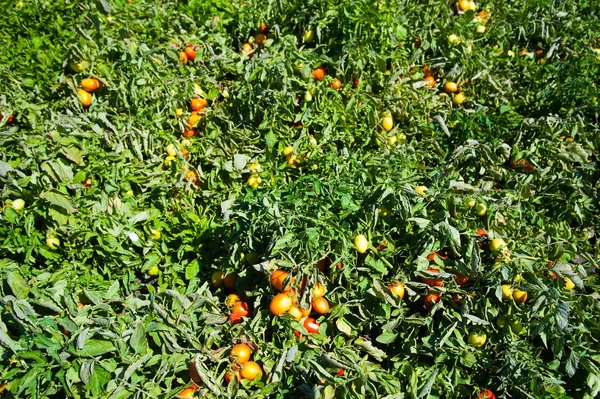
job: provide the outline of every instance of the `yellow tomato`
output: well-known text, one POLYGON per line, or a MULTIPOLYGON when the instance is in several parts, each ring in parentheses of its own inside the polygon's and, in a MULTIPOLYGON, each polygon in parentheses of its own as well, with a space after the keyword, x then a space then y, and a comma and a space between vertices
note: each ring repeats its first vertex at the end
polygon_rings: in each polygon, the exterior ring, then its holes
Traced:
POLYGON ((468 337, 468 343, 473 346, 477 347, 481 347, 485 345, 487 338, 486 334, 478 334, 474 332, 471 332, 468 337))
POLYGON ((502 284, 503 299, 506 299, 512 296, 513 292, 513 290, 509 285, 505 284, 503 286, 502 284))
POLYGON ((396 282, 393 284, 388 286, 388 287, 394 295, 400 298, 401 299, 403 299, 405 292, 404 285, 400 282, 396 282))
POLYGON ((458 4, 459 8, 461 11, 465 11, 469 10, 470 2, 469 0, 460 0, 458 4))
POLYGON ((81 103, 84 107, 88 107, 92 104, 93 98, 91 94, 84 90, 79 88, 78 93, 81 103))
POLYGON ((466 99, 466 97, 463 92, 458 92, 460 93, 455 94, 452 101, 453 101, 453 104, 458 105, 462 104, 466 99))
POLYGON ((476 32, 481 34, 485 32, 486 31, 486 27, 483 25, 478 25, 476 29, 476 32))
POLYGON ((564 279, 565 285, 565 289, 569 291, 574 289, 575 288, 575 284, 573 282, 569 277, 565 277, 564 279))
POLYGON ((390 131, 393 127, 394 123, 393 118, 389 115, 388 115, 384 117, 382 121, 382 126, 383 126, 385 130, 390 131))
POLYGON ((170 155, 166 157, 163 163, 166 167, 170 166, 173 160, 174 162, 175 158, 175 157, 170 155))
POLYGON ((314 299, 319 298, 324 296, 326 291, 324 285, 320 282, 316 284, 313 287, 311 292, 314 299))
POLYGON ((422 195, 423 197, 428 190, 429 189, 425 186, 417 186, 414 191, 421 195, 422 195))
POLYGON ((359 253, 364 253, 368 250, 369 244, 367 238, 363 235, 359 235, 354 238, 354 243, 355 247, 359 253))
POLYGON ((176 156, 177 155, 177 151, 174 145, 172 144, 170 144, 165 147, 165 151, 166 151, 168 155, 172 156, 176 156))
POLYGON ((56 237, 51 236, 47 236, 46 239, 46 244, 50 249, 55 250, 60 246, 60 240, 56 237))
POLYGON ((161 237, 161 230, 159 229, 151 229, 150 231, 151 233, 150 238, 153 240, 159 240, 161 237))
POLYGON ((282 154, 287 157, 293 153, 293 146, 288 146, 284 148, 282 154))
POLYGON ((502 238, 494 238, 489 244, 489 248, 491 252, 500 252, 506 248, 506 244, 502 238))
POLYGON ((458 84, 454 82, 446 82, 444 85, 444 90, 449 93, 455 93, 458 89, 458 84))
POLYGON ((512 295, 514 300, 518 303, 522 303, 526 302, 528 295, 526 291, 522 291, 517 289, 515 289, 512 295))

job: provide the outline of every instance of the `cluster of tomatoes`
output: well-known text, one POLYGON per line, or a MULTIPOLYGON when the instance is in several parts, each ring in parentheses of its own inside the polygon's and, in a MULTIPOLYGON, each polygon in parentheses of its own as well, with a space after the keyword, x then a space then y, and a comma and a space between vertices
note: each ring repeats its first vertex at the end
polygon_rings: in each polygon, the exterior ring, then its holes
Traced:
MULTIPOLYGON (((274 296, 270 303, 270 310, 273 315, 278 316, 288 314, 299 322, 302 321, 305 330, 309 333, 319 333, 320 324, 314 318, 309 317, 313 311, 319 315, 324 315, 330 312, 330 304, 324 296, 326 292, 325 286, 320 281, 313 285, 310 291, 311 302, 308 308, 304 308, 300 305, 299 298, 299 293, 305 286, 305 280, 298 284, 296 288, 292 288, 294 284, 294 280, 287 271, 279 269, 271 273, 270 278, 270 282, 273 288, 280 293, 274 296)), ((295 331, 297 337, 301 336, 299 332, 295 331)))
MULTIPOLYGON (((195 135, 198 128, 202 122, 206 112, 204 108, 208 105, 208 101, 204 98, 200 97, 195 97, 190 100, 190 107, 191 111, 190 116, 187 123, 187 128, 183 131, 183 136, 187 138, 191 137, 195 135)), ((183 111, 179 108, 176 112, 177 116, 183 116, 183 111)))
POLYGON ((84 78, 80 83, 80 88, 78 91, 78 95, 81 103, 84 108, 89 107, 93 101, 93 97, 92 93, 100 89, 101 85, 99 80, 94 78, 84 78))
POLYGON ((247 55, 251 57, 254 53, 255 50, 254 47, 263 45, 267 40, 268 26, 263 22, 258 29, 258 31, 256 35, 250 38, 251 39, 242 46, 242 52, 247 55))
POLYGON ((192 44, 188 44, 184 50, 179 53, 179 61, 182 63, 187 65, 189 61, 191 61, 195 60, 197 55, 196 52, 195 48, 192 44))

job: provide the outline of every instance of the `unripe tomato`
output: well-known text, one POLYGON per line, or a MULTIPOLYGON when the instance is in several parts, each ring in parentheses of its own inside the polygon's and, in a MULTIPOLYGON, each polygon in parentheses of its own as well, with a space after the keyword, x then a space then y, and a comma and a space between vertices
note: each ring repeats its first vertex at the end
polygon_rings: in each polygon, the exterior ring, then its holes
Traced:
MULTIPOLYGON (((421 281, 426 284, 430 286, 439 286, 439 287, 443 286, 443 281, 438 279, 425 277, 421 277, 421 281)), ((432 268, 428 268, 425 270, 431 273, 439 273, 439 270, 432 268)))
POLYGON ((466 97, 463 92, 458 92, 460 93, 455 94, 452 101, 453 101, 453 104, 458 105, 462 104, 466 99, 466 97))
POLYGON ((496 325, 500 328, 504 328, 506 325, 507 321, 505 317, 501 316, 499 317, 498 317, 496 321, 496 325))
POLYGON ((236 313, 240 315, 245 317, 249 315, 249 307, 247 303, 242 301, 239 301, 234 304, 232 309, 232 313, 236 313))
POLYGON ((241 301, 241 298, 236 294, 229 294, 226 299, 225 302, 226 306, 231 307, 233 307, 237 302, 241 301))
POLYGON ((316 313, 321 314, 325 314, 329 312, 330 308, 328 301, 323 297, 315 298, 312 302, 312 306, 316 313))
POLYGON ((516 289, 514 290, 513 291, 512 296, 516 303, 522 303, 526 302, 528 295, 526 291, 523 291, 516 289))
POLYGON ((513 293, 513 289, 507 284, 503 284, 502 287, 502 293, 503 299, 506 299, 511 297, 513 293))
POLYGON ((299 321, 304 317, 301 308, 300 308, 296 306, 292 306, 288 311, 288 313, 298 321, 299 321))
POLYGON ((338 79, 336 79, 331 83, 331 87, 336 90, 340 89, 342 85, 342 82, 338 79))
POLYGON ((193 46, 187 46, 185 50, 185 54, 189 60, 194 60, 196 57, 196 52, 193 46))
POLYGON ((324 296, 325 292, 325 287, 322 283, 318 282, 313 287, 311 292, 314 299, 316 299, 324 296))
POLYGON ((478 203, 475 207, 476 214, 479 216, 483 216, 485 215, 487 211, 487 207, 486 205, 482 203, 478 203))
POLYGON ((170 144, 165 147, 165 150, 169 156, 173 156, 174 158, 177 154, 177 150, 173 144, 170 144))
POLYGON ((230 356, 230 361, 235 363, 239 365, 246 363, 250 359, 252 351, 248 345, 244 344, 237 344, 231 349, 230 356))
POLYGON ((452 44, 456 44, 459 43, 460 40, 456 34, 452 34, 448 36, 448 42, 452 44))
POLYGON ((148 275, 151 276, 156 276, 158 275, 160 271, 158 265, 153 265, 147 272, 148 275))
POLYGON ((428 87, 434 87, 436 83, 434 76, 428 75, 424 77, 425 85, 428 87))
POLYGON ((473 208, 476 204, 476 203, 475 199, 472 199, 468 200, 465 204, 467 208, 473 208))
POLYGON ((393 118, 389 115, 386 115, 382 120, 382 125, 386 131, 390 131, 393 128, 394 124, 393 118))
POLYGON ((311 28, 310 30, 305 31, 304 36, 304 42, 308 44, 311 44, 314 40, 314 32, 311 28))
POLYGON ((46 239, 46 244, 50 249, 55 250, 59 247, 60 247, 60 240, 56 237, 51 236, 47 236, 46 239))
POLYGON ((565 289, 569 291, 574 289, 575 288, 575 284, 573 282, 569 277, 565 277, 564 279, 565 285, 565 289))
POLYGON ((90 78, 86 78, 81 81, 80 85, 85 91, 92 92, 96 90, 100 87, 100 83, 98 79, 90 78))
POLYGON ((421 195, 422 195, 423 197, 428 190, 429 189, 425 186, 417 186, 414 191, 421 195))
MULTIPOLYGON (((278 291, 282 291, 283 287, 283 284, 285 280, 288 276, 290 274, 286 271, 282 270, 278 269, 280 270, 275 270, 270 276, 270 282, 273 287, 278 291)), ((288 285, 290 285, 289 282, 288 285)))
POLYGON ((522 325, 520 321, 516 320, 510 323, 510 328, 513 333, 518 335, 522 333, 524 331, 524 327, 522 325))
POLYGON ((272 300, 270 304, 270 310, 274 315, 278 316, 288 311, 291 307, 293 303, 292 298, 286 293, 282 293, 275 296, 272 300))
POLYGON ((208 103, 208 101, 206 99, 202 98, 193 98, 190 102, 190 106, 193 111, 199 111, 203 109, 208 103))
POLYGON ((316 79, 317 80, 321 80, 323 79, 325 75, 325 71, 323 67, 320 66, 316 68, 313 71, 312 77, 316 79))
POLYGON ((82 89, 79 89, 78 92, 81 104, 85 107, 89 107, 92 104, 93 98, 92 94, 91 94, 86 91, 82 89))
POLYGON ((369 246, 369 242, 365 236, 361 234, 361 235, 356 236, 354 239, 354 243, 356 250, 360 253, 364 253, 368 250, 369 246))
POLYGON ((223 285, 224 273, 221 271, 216 271, 212 273, 211 278, 211 283, 212 283, 214 287, 218 288, 222 286, 223 285))
POLYGON ((482 25, 478 25, 476 28, 476 32, 480 34, 484 33, 486 30, 486 26, 482 25))
POLYGON ((440 300, 441 295, 438 293, 433 293, 426 295, 424 298, 424 306, 428 309, 432 308, 435 304, 439 302, 440 300))
POLYGON ((320 325, 315 320, 315 319, 307 317, 304 322, 303 325, 305 329, 306 329, 308 333, 318 333, 319 331, 320 325))
POLYGON ((243 380, 244 379, 251 381, 262 376, 262 369, 257 363, 249 361, 249 362, 244 363, 243 367, 240 373, 240 374, 243 380))
POLYGON ((486 334, 478 334, 475 332, 471 332, 468 337, 468 344, 477 347, 481 347, 485 345, 487 338, 486 334))
POLYGON ((453 82, 446 82, 444 85, 444 90, 448 93, 454 93, 458 90, 458 86, 457 83, 453 82))
POLYGON ((496 238, 492 240, 491 240, 489 244, 489 248, 491 252, 501 252, 505 249, 507 245, 506 244, 502 238, 496 238))
POLYGON ((284 148, 282 154, 287 157, 288 156, 290 156, 293 152, 293 146, 288 146, 284 148))
POLYGON ((22 210, 24 208, 25 204, 24 200, 20 199, 17 199, 13 200, 10 206, 16 211, 18 212, 22 210))
POLYGON ((305 102, 311 102, 313 97, 312 96, 312 95, 308 89, 305 93, 304 98, 305 102))
POLYGON ((405 292, 404 286, 401 282, 395 281, 395 282, 387 287, 391 290, 392 294, 400 298, 401 299, 403 299, 405 292))

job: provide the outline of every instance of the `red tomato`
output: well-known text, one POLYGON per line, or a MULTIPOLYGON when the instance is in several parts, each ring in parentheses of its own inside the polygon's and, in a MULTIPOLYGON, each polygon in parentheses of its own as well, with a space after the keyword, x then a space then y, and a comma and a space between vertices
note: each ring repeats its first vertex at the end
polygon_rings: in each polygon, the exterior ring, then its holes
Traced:
POLYGON ((193 46, 188 46, 187 48, 186 46, 185 53, 186 55, 189 60, 194 60, 196 57, 196 51, 195 51, 193 46))
POLYGON ((305 329, 310 333, 318 333, 320 325, 312 318, 306 318, 303 324, 305 329))
POLYGON ((475 395, 475 398, 478 399, 496 399, 496 397, 494 393, 490 390, 487 389, 483 390, 477 395, 475 395))
POLYGON ((434 305, 440 301, 440 296, 442 296, 438 293, 432 293, 427 295, 426 295, 424 299, 424 306, 428 309, 430 309, 434 305))
POLYGON ((313 70, 313 72, 312 77, 316 79, 317 80, 321 80, 324 78, 325 74, 325 69, 321 66, 318 67, 313 70))

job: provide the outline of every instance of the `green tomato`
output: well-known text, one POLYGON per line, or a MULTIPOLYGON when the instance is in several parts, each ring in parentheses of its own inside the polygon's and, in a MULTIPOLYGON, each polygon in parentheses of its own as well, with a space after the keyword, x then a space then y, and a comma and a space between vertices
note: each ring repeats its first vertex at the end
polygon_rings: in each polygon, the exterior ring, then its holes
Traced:
POLYGON ((60 240, 56 237, 51 236, 47 236, 46 240, 46 244, 50 249, 55 250, 59 247, 60 247, 60 240))
POLYGON ((11 205, 14 210, 18 212, 19 211, 20 211, 24 208, 25 204, 24 200, 20 199, 17 199, 13 201, 11 205))
POLYGON ((481 347, 485 345, 487 338, 486 334, 480 334, 473 332, 471 332, 468 337, 468 341, 469 345, 477 347, 481 347))
POLYGON ((468 200, 465 204, 467 208, 471 208, 475 207, 476 203, 475 199, 472 199, 468 200))
POLYGON ((475 207, 476 214, 480 216, 484 216, 485 215, 487 211, 487 207, 486 205, 482 203, 478 203, 475 207))
POLYGON ((156 276, 158 275, 160 270, 159 269, 158 265, 153 265, 147 272, 147 274, 150 276, 156 276))
POLYGON ((313 98, 312 94, 308 90, 305 92, 304 99, 306 102, 311 102, 313 98))
POLYGON ((500 252, 505 249, 507 245, 506 244, 502 238, 494 238, 489 244, 489 248, 491 252, 500 252))
POLYGON ((517 320, 510 322, 510 328, 513 333, 518 335, 524 332, 524 328, 521 323, 521 322, 517 320))
POLYGON ((304 33, 304 42, 308 44, 309 44, 313 43, 314 39, 314 32, 311 28, 304 33))

